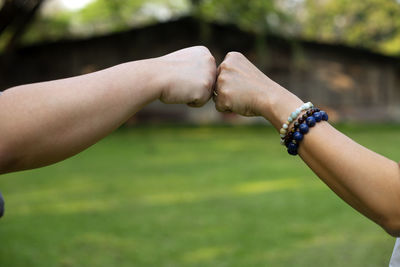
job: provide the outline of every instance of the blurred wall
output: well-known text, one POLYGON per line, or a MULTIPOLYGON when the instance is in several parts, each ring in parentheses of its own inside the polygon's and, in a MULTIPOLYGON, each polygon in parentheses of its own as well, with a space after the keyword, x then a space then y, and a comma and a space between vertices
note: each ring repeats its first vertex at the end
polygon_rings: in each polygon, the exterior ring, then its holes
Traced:
MULTIPOLYGON (((62 78, 95 71, 127 61, 158 56, 184 47, 201 44, 208 46, 220 63, 226 53, 233 50, 242 52, 270 77, 299 96, 305 101, 311 101, 329 111, 333 120, 382 121, 400 121, 400 60, 366 51, 337 45, 330 45, 294 40, 287 40, 273 36, 261 37, 243 32, 231 25, 220 25, 198 21, 192 18, 182 18, 177 20, 120 33, 83 40, 67 40, 21 48, 13 53, 0 56, 0 90, 20 84, 62 78)), ((200 109, 191 109, 182 105, 168 106, 156 102, 137 114, 129 123, 145 121, 164 121, 206 123, 224 121, 243 123, 261 122, 260 119, 241 118, 237 116, 218 114, 211 103, 200 109)))

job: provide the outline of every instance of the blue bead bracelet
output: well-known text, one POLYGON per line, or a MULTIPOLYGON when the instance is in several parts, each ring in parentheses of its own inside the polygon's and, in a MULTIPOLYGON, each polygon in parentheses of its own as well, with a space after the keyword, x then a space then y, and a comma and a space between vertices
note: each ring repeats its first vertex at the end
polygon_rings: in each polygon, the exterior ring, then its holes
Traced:
POLYGON ((294 156, 298 154, 298 150, 300 143, 304 138, 304 135, 308 133, 312 127, 313 127, 318 123, 322 121, 328 121, 329 118, 327 113, 316 108, 313 108, 301 117, 286 137, 285 142, 286 147, 289 154, 294 156))

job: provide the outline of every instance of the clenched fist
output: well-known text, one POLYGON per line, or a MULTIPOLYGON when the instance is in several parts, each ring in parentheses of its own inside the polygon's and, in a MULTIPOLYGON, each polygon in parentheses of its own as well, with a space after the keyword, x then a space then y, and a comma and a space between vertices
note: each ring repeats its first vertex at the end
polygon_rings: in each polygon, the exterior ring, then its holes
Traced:
POLYGON ((197 46, 180 50, 159 58, 159 65, 162 73, 165 73, 165 81, 162 86, 159 98, 162 102, 169 104, 187 104, 193 107, 199 107, 205 104, 211 97, 216 77, 216 64, 214 58, 206 47, 197 46))
POLYGON ((252 64, 248 59, 238 52, 231 52, 226 55, 224 60, 218 68, 218 74, 214 99, 217 110, 223 112, 233 112, 245 116, 263 116, 273 124, 277 128, 283 123, 292 110, 301 105, 302 101, 294 95, 270 79, 252 64))

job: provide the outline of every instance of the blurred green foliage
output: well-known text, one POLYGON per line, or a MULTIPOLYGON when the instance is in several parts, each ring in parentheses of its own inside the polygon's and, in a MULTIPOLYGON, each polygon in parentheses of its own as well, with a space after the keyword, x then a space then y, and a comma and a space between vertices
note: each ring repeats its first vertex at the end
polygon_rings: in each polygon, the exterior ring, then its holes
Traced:
POLYGON ((341 43, 353 46, 358 46, 389 55, 400 55, 400 1, 396 0, 253 0, 128 0, 95 0, 84 8, 76 11, 61 10, 39 17, 24 38, 24 42, 34 42, 45 39, 56 39, 68 36, 84 36, 124 30, 133 27, 165 20, 184 15, 194 15, 200 19, 225 23, 234 23, 244 30, 263 35, 272 33, 288 37, 301 38, 331 43, 341 43))
MULTIPOLYGON (((65 12, 60 12, 56 15, 51 17, 43 16, 35 20, 29 29, 23 36, 23 43, 33 43, 44 40, 60 39, 60 38, 73 35, 70 27, 71 21, 71 13, 67 11, 63 11, 65 12)), ((7 40, 3 35, 0 40, 7 40)), ((4 47, 1 44, 0 47, 4 47)))
POLYGON ((165 20, 178 16, 182 13, 187 11, 189 6, 187 0, 94 0, 82 9, 73 11, 57 7, 53 10, 47 11, 36 19, 23 39, 23 43, 32 43, 44 40, 56 40, 62 38, 70 38, 94 35, 126 30, 133 27, 165 20))
POLYGON ((166 19, 175 15, 185 8, 185 1, 163 0, 128 0, 124 1, 118 0, 96 0, 84 8, 78 13, 78 17, 82 25, 91 25, 99 30, 116 30, 116 31, 125 29, 133 25, 140 24, 144 22, 150 22, 159 20, 163 20, 163 16, 166 19))
POLYGON ((286 11, 280 9, 278 5, 273 1, 258 0, 248 1, 226 0, 205 0, 200 3, 197 8, 202 18, 209 20, 216 20, 229 23, 233 23, 248 31, 253 31, 259 34, 276 30, 278 26, 284 22, 289 21, 289 17, 286 11))
POLYGON ((303 27, 301 34, 307 38, 332 42, 344 43, 356 46, 363 46, 367 48, 389 54, 400 54, 400 5, 399 1, 393 0, 326 0, 306 0, 304 3, 305 15, 303 19, 299 14, 298 17, 303 27))

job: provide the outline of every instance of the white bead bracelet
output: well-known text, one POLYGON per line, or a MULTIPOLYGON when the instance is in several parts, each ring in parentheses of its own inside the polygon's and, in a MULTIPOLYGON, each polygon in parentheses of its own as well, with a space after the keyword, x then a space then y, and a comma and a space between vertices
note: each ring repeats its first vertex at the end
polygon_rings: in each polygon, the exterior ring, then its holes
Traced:
POLYGON ((301 107, 297 108, 294 112, 292 112, 285 123, 283 124, 281 130, 280 128, 280 133, 281 141, 280 141, 283 146, 284 143, 284 139, 286 135, 288 132, 289 127, 292 122, 296 120, 296 119, 300 114, 302 112, 314 107, 314 105, 310 102, 306 102, 308 103, 304 103, 301 107))

